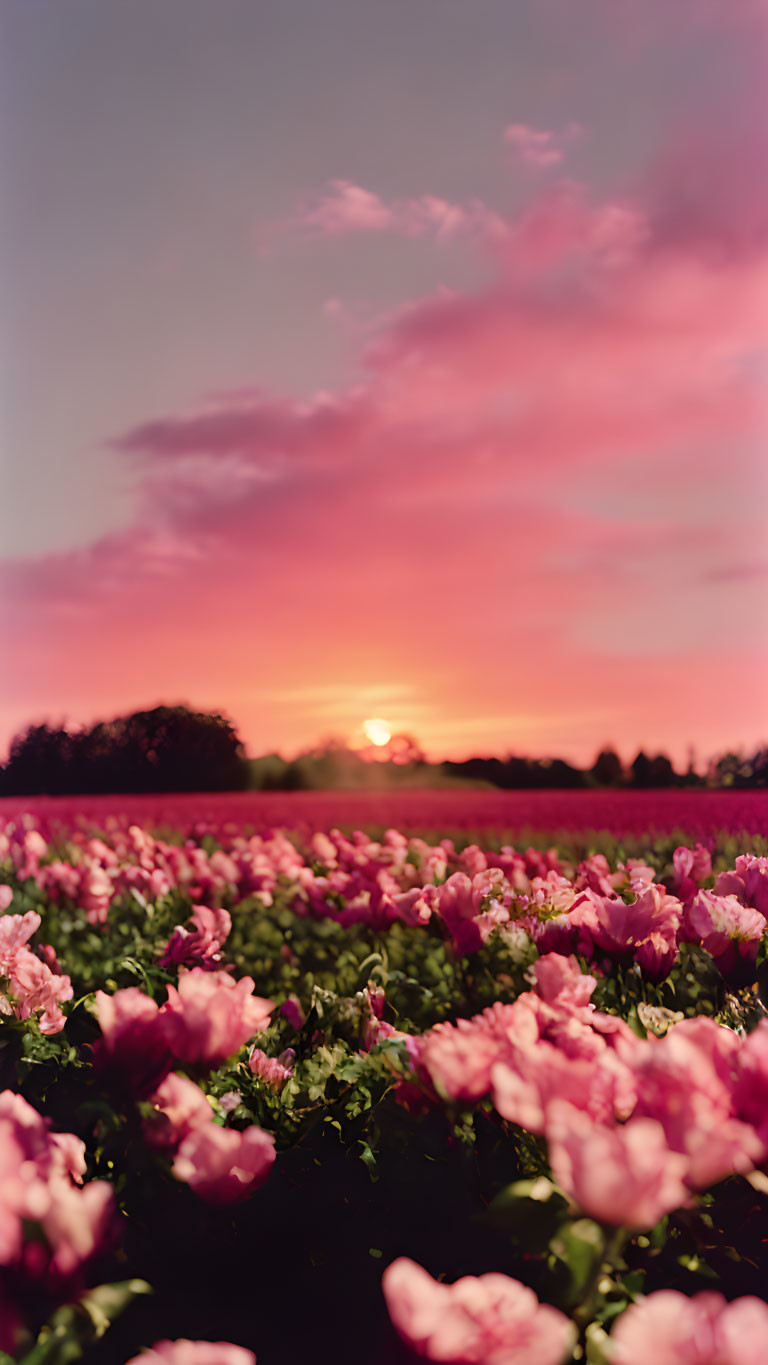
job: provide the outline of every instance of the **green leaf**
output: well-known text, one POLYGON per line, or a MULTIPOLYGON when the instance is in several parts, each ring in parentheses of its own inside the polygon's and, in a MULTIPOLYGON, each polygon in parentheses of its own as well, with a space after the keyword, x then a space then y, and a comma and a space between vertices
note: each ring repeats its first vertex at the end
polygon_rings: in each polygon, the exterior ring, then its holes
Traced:
POLYGON ((484 1221, 501 1228, 515 1241, 525 1245, 532 1252, 543 1251, 550 1243, 556 1232, 569 1218, 569 1206, 567 1198, 552 1181, 543 1176, 536 1179, 517 1181, 504 1188, 493 1200, 483 1216, 484 1221))
POLYGON ((128 1281, 105 1284, 85 1293, 76 1303, 63 1306, 54 1315, 50 1323, 42 1328, 35 1346, 23 1358, 19 1365, 66 1365, 81 1358, 86 1349, 103 1336, 114 1319, 119 1316, 136 1296, 153 1292, 145 1281, 134 1279, 128 1281))
POLYGON ((79 1304, 91 1318, 97 1338, 101 1337, 114 1319, 118 1317, 136 1297, 153 1293, 152 1288, 147 1282, 139 1279, 132 1279, 127 1281, 106 1283, 89 1291, 80 1298, 79 1304))
POLYGON ((575 1302, 580 1298, 594 1271, 596 1258, 602 1258, 605 1247, 604 1235, 599 1225, 590 1219, 583 1218, 571 1223, 564 1223, 551 1242, 551 1248, 554 1253, 569 1269, 571 1280, 571 1296, 575 1302))

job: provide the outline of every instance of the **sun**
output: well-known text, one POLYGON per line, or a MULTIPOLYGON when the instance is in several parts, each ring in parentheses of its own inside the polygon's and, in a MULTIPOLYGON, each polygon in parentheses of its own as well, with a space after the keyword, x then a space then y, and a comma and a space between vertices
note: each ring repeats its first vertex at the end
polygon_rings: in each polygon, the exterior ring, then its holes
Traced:
POLYGON ((391 731, 386 722, 379 718, 372 718, 364 721, 362 728, 367 740, 373 745, 379 747, 386 745, 389 741, 391 737, 391 731))

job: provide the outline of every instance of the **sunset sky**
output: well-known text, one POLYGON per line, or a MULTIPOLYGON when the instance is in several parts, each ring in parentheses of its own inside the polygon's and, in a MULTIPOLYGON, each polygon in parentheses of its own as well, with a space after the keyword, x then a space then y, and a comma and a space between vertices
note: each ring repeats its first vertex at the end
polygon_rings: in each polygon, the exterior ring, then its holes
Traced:
POLYGON ((80 724, 164 701, 226 711, 253 755, 278 748, 288 755, 328 735, 353 736, 371 716, 417 736, 431 758, 506 751, 590 760, 609 741, 629 760, 641 745, 684 762, 690 743, 701 757, 768 739, 768 10, 762 0, 0 0, 0 433, 2 440, 0 604, 0 750, 30 720, 80 724))

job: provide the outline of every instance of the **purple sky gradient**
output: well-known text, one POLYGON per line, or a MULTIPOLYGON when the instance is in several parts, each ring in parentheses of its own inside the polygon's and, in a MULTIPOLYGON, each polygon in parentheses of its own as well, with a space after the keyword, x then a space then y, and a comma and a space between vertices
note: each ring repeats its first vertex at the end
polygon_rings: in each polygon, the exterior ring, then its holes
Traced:
POLYGON ((5 315, 0 340, 2 466, 0 628, 12 645, 0 705, 0 744, 32 718, 82 722, 163 699, 227 709, 254 752, 278 746, 290 752, 326 733, 352 735, 370 714, 417 733, 434 756, 482 750, 561 753, 584 761, 609 740, 631 757, 640 744, 684 755, 767 738, 766 347, 768 341, 767 10, 759 0, 386 0, 163 0, 0 0, 0 271, 5 315))

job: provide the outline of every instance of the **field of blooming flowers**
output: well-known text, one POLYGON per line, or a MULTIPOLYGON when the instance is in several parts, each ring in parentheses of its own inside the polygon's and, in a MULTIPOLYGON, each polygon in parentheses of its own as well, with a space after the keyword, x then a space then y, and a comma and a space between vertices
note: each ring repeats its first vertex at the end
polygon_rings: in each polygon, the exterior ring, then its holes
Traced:
POLYGON ((42 812, 0 820, 0 1363, 139 1365, 285 1365, 308 1360, 393 1365, 419 1359, 462 1365, 647 1365, 754 1365, 768 1360, 768 845, 757 828, 678 843, 671 834, 571 838, 527 848, 488 834, 482 844, 399 832, 347 833, 315 822, 250 834, 232 818, 185 820, 170 808, 163 837, 129 817, 90 822, 42 812))

